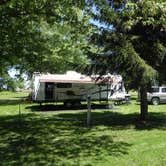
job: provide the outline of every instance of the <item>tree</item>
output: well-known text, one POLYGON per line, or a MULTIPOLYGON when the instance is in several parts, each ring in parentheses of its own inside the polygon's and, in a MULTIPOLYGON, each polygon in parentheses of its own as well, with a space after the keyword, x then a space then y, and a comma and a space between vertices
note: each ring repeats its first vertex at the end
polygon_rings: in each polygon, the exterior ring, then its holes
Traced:
MULTIPOLYGON (((54 73, 55 72, 62 73, 68 70, 74 70, 72 69, 80 70, 80 67, 88 63, 86 56, 88 47, 88 39, 93 29, 89 22, 89 17, 85 9, 85 4, 84 0, 74 1, 56 0, 33 0, 29 1, 25 0, 1 0, 0 3, 0 72, 0 78, 3 78, 3 82, 9 83, 7 75, 9 70, 13 68, 19 70, 21 77, 21 73, 25 73, 31 77, 34 71, 54 73)), ((13 82, 13 87, 15 82, 11 81, 10 84, 13 82)))
POLYGON ((8 73, 4 73, 3 76, 3 78, 0 78, 0 90, 5 90, 16 91, 18 89, 22 89, 26 86, 25 85, 24 79, 19 78, 15 78, 11 77, 8 73))
POLYGON ((30 74, 34 71, 49 72, 53 72, 57 71, 62 72, 68 69, 78 66, 78 62, 84 63, 86 56, 86 48, 88 44, 88 37, 92 29, 89 23, 89 18, 84 9, 86 3, 82 0, 75 2, 76 1, 52 0, 38 0, 40 1, 33 0, 29 1, 25 0, 2 0, 0 3, 0 49, 0 65, 4 67, 0 67, 0 77, 6 70, 6 74, 9 68, 14 67, 18 69, 22 72, 26 72, 30 74))
POLYGON ((99 46, 103 48, 103 53, 105 56, 100 57, 100 62, 102 58, 105 66, 104 68, 99 67, 97 72, 105 72, 106 70, 114 72, 121 73, 129 78, 129 76, 134 83, 136 88, 140 87, 141 101, 141 119, 146 120, 148 113, 147 93, 148 87, 152 84, 153 80, 158 78, 161 82, 166 79, 166 74, 165 76, 166 69, 164 65, 166 61, 166 3, 163 1, 154 1, 150 0, 134 1, 130 0, 126 1, 125 0, 117 1, 116 0, 112 1, 102 0, 98 1, 92 0, 94 1, 90 1, 95 7, 97 11, 93 12, 94 19, 98 20, 109 28, 102 28, 98 34, 94 35, 93 42, 99 46))

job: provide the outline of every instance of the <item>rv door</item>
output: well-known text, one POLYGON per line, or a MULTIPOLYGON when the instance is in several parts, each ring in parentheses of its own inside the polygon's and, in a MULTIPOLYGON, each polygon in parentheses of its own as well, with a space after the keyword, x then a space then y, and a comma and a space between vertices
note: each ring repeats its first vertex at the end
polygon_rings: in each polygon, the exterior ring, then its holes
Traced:
POLYGON ((53 100, 54 98, 54 83, 50 82, 46 82, 45 85, 45 100, 53 100))

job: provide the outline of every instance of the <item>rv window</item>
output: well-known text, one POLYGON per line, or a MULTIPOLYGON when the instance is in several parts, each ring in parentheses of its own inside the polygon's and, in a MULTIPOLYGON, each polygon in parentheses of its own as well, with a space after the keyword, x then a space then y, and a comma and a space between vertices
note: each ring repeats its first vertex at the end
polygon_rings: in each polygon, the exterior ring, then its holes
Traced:
POLYGON ((70 83, 57 83, 57 88, 71 88, 72 86, 72 84, 70 83))

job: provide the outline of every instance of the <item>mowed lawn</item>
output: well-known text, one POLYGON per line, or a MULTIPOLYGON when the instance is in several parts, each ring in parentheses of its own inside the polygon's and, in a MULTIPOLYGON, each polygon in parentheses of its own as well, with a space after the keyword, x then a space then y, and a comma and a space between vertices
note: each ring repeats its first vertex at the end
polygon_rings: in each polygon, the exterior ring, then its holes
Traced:
POLYGON ((139 105, 133 96, 131 104, 117 106, 113 109, 98 109, 92 110, 92 126, 89 130, 86 126, 86 110, 68 110, 62 111, 53 109, 49 110, 40 109, 36 104, 25 102, 21 102, 20 98, 24 99, 27 93, 19 92, 0 92, 0 165, 11 166, 11 165, 22 166, 43 166, 48 166, 96 166, 162 166, 166 165, 166 105, 163 104, 158 106, 149 105, 149 120, 146 122, 139 122, 139 105))

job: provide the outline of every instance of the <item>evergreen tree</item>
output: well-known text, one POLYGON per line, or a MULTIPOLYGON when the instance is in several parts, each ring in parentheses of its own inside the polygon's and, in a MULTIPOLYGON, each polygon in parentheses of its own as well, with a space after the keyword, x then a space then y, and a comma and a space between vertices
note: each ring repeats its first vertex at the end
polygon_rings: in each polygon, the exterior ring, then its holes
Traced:
MULTIPOLYGON (((136 88, 140 87, 141 101, 141 119, 144 120, 146 119, 148 114, 147 91, 148 87, 152 84, 153 80, 158 78, 161 82, 166 80, 166 70, 165 66, 166 62, 166 4, 164 1, 144 0, 140 1, 124 0, 119 1, 114 0, 110 1, 106 0, 95 1, 95 0, 89 2, 96 8, 92 14, 94 18, 104 25, 102 29, 100 29, 98 34, 93 35, 92 42, 101 47, 102 56, 99 58, 100 63, 103 63, 102 66, 98 66, 98 72, 102 73, 106 71, 121 73, 129 78, 134 82, 136 88)), ((96 59, 98 59, 97 57, 93 55, 96 59)))

